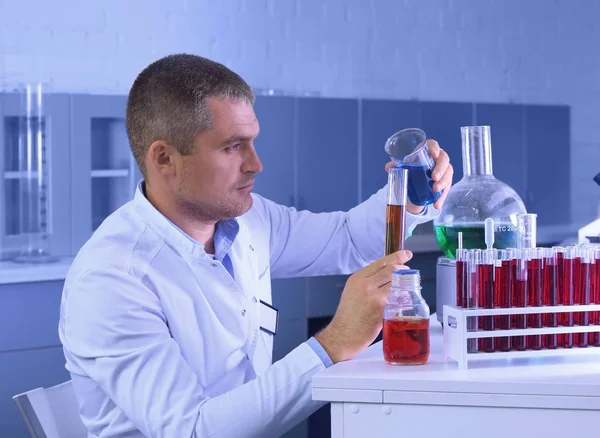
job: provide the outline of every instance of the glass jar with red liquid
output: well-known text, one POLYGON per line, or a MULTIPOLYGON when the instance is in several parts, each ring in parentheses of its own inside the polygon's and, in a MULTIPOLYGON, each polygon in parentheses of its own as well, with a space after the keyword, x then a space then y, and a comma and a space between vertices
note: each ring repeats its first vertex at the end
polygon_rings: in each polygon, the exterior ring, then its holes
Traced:
POLYGON ((384 358, 387 363, 398 365, 417 365, 424 364, 428 361, 430 352, 430 334, 429 327, 430 309, 421 294, 420 270, 395 270, 392 276, 392 288, 390 296, 384 309, 383 334, 383 348, 384 358))

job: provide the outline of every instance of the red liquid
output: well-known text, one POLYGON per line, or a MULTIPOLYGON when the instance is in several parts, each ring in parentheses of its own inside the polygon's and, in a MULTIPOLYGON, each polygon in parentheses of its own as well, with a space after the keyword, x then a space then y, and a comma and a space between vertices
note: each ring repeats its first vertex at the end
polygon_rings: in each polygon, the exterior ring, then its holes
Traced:
POLYGON ((426 363, 429 357, 430 349, 429 319, 417 317, 399 317, 391 319, 386 319, 383 323, 383 348, 384 358, 388 363, 397 364, 410 364, 414 365, 426 363))
POLYGON ((465 305, 462 301, 466 299, 466 295, 464 279, 465 272, 464 271, 466 268, 464 261, 456 261, 456 305, 459 307, 465 307, 465 305))
MULTIPOLYGON (((556 265, 550 264, 545 264, 543 271, 543 284, 542 288, 543 292, 542 301, 542 306, 554 306, 558 304, 557 295, 556 270, 556 265)), ((557 348, 557 335, 555 334, 542 335, 542 348, 554 349, 557 348)), ((543 315, 543 327, 557 327, 558 321, 558 314, 548 313, 543 315)))
MULTIPOLYGON (((533 259, 527 261, 528 276, 527 283, 528 290, 527 293, 527 303, 528 307, 538 307, 542 305, 542 259, 533 259)), ((526 345, 527 349, 532 349, 536 350, 541 349, 541 335, 530 335, 526 337, 526 345)), ((541 314, 527 314, 527 328, 542 328, 541 314)))
MULTIPOLYGON (((574 266, 573 259, 564 259, 563 254, 558 252, 558 266, 559 304, 562 305, 573 305, 573 268, 574 266)), ((558 345, 567 348, 571 348, 573 344, 573 338, 571 333, 563 333, 558 335, 558 345)), ((559 314, 559 326, 573 326, 573 313, 564 312, 559 314)))
MULTIPOLYGON (((578 258, 580 260, 578 269, 579 275, 578 281, 575 283, 579 285, 578 290, 579 296, 574 297, 574 304, 580 304, 585 305, 590 303, 590 290, 591 264, 585 262, 578 258)), ((576 325, 585 326, 589 324, 589 312, 579 312, 574 314, 576 325)), ((576 333, 574 336, 574 344, 580 347, 587 347, 588 343, 588 338, 587 333, 576 333)))
MULTIPOLYGON (((600 304, 600 256, 592 266, 591 281, 591 293, 590 302, 594 304, 600 304)), ((590 334, 589 345, 600 346, 600 333, 595 332, 590 334)), ((600 312, 596 311, 594 312, 590 312, 590 324, 595 325, 600 325, 600 312)))
MULTIPOLYGON (((468 285, 467 298, 465 304, 464 302, 466 308, 476 308, 478 301, 477 302, 478 291, 477 276, 476 272, 469 272, 467 275, 468 281, 468 285)), ((475 331, 478 329, 477 325, 477 317, 467 317, 467 331, 475 331)), ((477 339, 467 339, 467 351, 471 353, 477 351, 477 339)))
MULTIPOLYGON (((493 295, 494 291, 493 272, 494 265, 488 264, 482 264, 478 266, 479 295, 478 300, 479 308, 489 309, 493 308, 493 295)), ((478 329, 488 331, 493 330, 493 316, 480 316, 478 319, 478 329)), ((490 352, 494 350, 494 338, 483 338, 478 340, 478 347, 479 351, 490 352)))
MULTIPOLYGON (((494 291, 494 308, 510 308, 511 288, 511 262, 508 260, 503 260, 501 266, 495 266, 494 291)), ((494 317, 494 325, 495 329, 504 330, 510 329, 510 315, 498 315, 494 317)), ((496 350, 505 351, 510 351, 510 337, 499 337, 494 340, 494 345, 496 350)))
MULTIPOLYGON (((527 280, 521 280, 517 278, 513 283, 514 284, 512 302, 512 307, 525 307, 526 303, 527 285, 527 280)), ((525 315, 512 315, 511 322, 511 329, 525 329, 525 315)), ((511 347, 515 350, 525 350, 525 336, 513 336, 511 339, 511 347)))
MULTIPOLYGON (((573 270, 574 274, 573 305, 582 304, 582 297, 584 285, 583 286, 582 265, 581 257, 576 257, 573 262, 574 266, 573 270)), ((573 324, 577 326, 580 325, 584 325, 584 314, 581 312, 576 312, 572 314, 573 324)), ((578 346, 582 346, 584 333, 573 333, 573 345, 578 346)))
POLYGON ((386 210, 386 231, 385 256, 404 249, 405 237, 405 206, 401 205, 389 205, 388 203, 386 210))

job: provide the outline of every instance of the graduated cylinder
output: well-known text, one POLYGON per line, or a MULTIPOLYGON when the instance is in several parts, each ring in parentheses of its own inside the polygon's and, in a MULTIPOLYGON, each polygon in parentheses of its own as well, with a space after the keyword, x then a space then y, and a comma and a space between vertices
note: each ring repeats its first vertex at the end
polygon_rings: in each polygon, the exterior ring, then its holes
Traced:
POLYGON ((394 167, 388 171, 388 198, 386 212, 386 231, 385 256, 404 249, 404 245, 406 230, 407 181, 408 179, 408 172, 406 169, 394 167))

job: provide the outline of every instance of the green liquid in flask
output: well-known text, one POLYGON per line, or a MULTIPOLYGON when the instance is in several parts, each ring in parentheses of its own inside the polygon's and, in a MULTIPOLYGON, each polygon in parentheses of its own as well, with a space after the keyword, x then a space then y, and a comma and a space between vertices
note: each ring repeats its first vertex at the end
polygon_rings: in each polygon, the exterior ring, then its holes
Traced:
MULTIPOLYGON (((464 224, 453 226, 449 226, 439 225, 434 227, 436 239, 438 245, 446 257, 454 259, 458 245, 458 233, 462 232, 463 244, 463 248, 468 249, 486 249, 484 223, 479 224, 464 224)), ((493 248, 497 249, 516 248, 517 240, 517 234, 516 227, 511 223, 499 223, 495 225, 493 248)))

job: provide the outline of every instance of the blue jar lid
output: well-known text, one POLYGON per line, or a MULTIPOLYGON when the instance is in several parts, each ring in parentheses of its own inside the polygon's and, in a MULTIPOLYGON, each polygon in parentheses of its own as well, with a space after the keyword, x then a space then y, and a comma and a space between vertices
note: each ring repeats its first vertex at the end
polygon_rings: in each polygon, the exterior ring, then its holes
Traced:
POLYGON ((415 269, 401 269, 393 271, 393 274, 402 275, 416 274, 420 274, 420 271, 415 269))

